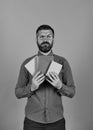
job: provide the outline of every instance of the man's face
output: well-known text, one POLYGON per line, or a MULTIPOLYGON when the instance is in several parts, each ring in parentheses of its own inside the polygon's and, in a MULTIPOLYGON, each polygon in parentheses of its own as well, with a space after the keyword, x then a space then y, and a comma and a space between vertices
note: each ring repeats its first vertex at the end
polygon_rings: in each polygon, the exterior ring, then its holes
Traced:
POLYGON ((54 39, 53 36, 53 34, 51 30, 40 30, 37 35, 37 43, 39 50, 45 53, 49 52, 52 48, 54 39))

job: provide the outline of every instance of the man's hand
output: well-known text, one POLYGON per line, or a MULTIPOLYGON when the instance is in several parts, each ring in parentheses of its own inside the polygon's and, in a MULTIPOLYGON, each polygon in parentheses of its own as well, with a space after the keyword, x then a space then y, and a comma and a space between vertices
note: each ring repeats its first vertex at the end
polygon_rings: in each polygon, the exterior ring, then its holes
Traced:
POLYGON ((43 83, 43 82, 45 79, 44 73, 43 75, 40 71, 36 73, 32 79, 31 90, 32 91, 36 91, 34 90, 38 89, 40 84, 43 83))
POLYGON ((57 73, 53 72, 51 72, 46 76, 48 76, 47 81, 52 84, 55 88, 60 89, 62 87, 62 83, 57 73))

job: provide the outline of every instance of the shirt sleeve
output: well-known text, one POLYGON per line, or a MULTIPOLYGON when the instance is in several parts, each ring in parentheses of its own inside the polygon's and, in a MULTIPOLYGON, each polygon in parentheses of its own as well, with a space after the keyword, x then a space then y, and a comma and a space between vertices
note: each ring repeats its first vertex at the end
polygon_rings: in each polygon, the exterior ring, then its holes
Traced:
POLYGON ((75 87, 72 74, 71 68, 67 60, 65 60, 63 67, 62 80, 62 86, 58 91, 59 94, 62 95, 72 98, 75 94, 75 87))
POLYGON ((15 94, 17 98, 31 97, 30 96, 35 92, 32 92, 30 88, 31 88, 31 84, 29 84, 29 76, 27 71, 25 67, 24 68, 24 64, 22 64, 20 70, 18 79, 15 89, 15 94))

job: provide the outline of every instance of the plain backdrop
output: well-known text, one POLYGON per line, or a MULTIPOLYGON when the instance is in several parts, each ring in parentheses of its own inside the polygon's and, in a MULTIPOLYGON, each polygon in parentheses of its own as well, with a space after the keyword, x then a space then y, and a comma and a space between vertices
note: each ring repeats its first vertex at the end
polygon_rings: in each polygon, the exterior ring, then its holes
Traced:
POLYGON ((65 57, 68 61, 71 67, 76 88, 76 93, 75 97, 71 99, 63 96, 64 114, 66 121, 66 126, 67 130, 93 130, 93 71, 93 0, 0 0, 0 130, 22 130, 23 126, 24 114, 24 110, 26 102, 26 98, 18 100, 15 96, 14 92, 19 72, 21 65, 25 59, 37 53, 38 49, 37 48, 35 36, 35 32, 38 26, 42 24, 48 24, 54 28, 55 32, 55 42, 53 48, 53 52, 61 56, 65 57))

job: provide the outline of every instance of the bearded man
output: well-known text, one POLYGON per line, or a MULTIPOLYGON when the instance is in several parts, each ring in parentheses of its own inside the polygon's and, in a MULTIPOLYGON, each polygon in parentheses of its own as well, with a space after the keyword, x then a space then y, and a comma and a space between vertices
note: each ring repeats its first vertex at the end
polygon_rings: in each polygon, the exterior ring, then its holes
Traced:
POLYGON ((68 62, 64 57, 54 54, 52 50, 54 42, 54 29, 48 25, 42 25, 37 28, 36 33, 36 40, 38 48, 38 52, 37 54, 32 56, 24 61, 21 66, 17 84, 16 83, 15 94, 18 99, 23 98, 27 98, 27 103, 25 107, 25 116, 23 129, 26 130, 66 130, 66 123, 64 115, 64 111, 62 101, 62 97, 65 96, 72 98, 75 94, 75 87, 71 70, 70 66, 68 62), (37 69, 33 75, 26 69, 25 65, 31 61, 37 55, 38 59, 37 69), (61 69, 59 74, 58 74, 54 71, 50 72, 46 77, 46 73, 50 64, 53 60, 54 61, 59 64, 62 65, 62 69, 61 69))

